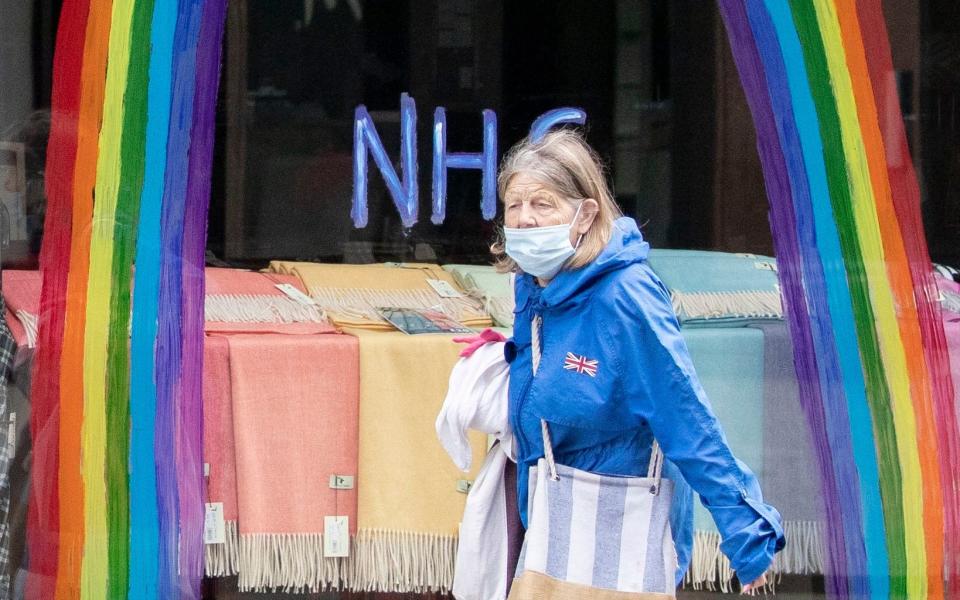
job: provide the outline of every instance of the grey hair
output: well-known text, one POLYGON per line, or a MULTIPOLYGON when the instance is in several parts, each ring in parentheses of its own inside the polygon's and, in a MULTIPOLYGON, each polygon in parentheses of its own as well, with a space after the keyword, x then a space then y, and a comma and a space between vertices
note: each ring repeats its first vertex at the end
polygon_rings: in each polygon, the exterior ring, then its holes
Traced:
MULTIPOLYGON (((599 210, 592 224, 566 266, 570 269, 580 268, 590 263, 599 255, 609 242, 614 223, 622 214, 607 183, 603 164, 599 156, 578 131, 571 129, 555 129, 536 141, 527 137, 512 147, 503 158, 498 177, 498 192, 502 200, 512 179, 521 172, 534 179, 554 192, 573 206, 578 206, 583 200, 592 199, 597 202, 599 210)), ((503 272, 513 272, 518 270, 516 263, 506 254, 502 230, 491 248, 497 270, 503 272)))

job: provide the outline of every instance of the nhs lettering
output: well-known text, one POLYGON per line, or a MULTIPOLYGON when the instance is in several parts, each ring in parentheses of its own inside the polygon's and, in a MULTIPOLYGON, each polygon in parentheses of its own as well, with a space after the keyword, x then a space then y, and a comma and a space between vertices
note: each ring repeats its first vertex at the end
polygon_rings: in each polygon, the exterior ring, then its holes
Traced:
MULTIPOLYGON (((364 104, 355 109, 354 132, 353 193, 351 214, 355 227, 364 228, 368 221, 367 189, 368 177, 368 155, 372 157, 383 178, 404 227, 411 227, 418 222, 419 194, 417 179, 417 113, 414 98, 402 93, 400 103, 400 176, 387 155, 374 123, 364 104)), ((446 110, 439 106, 434 113, 433 132, 432 209, 431 222, 438 225, 443 223, 446 214, 447 172, 451 169, 476 169, 482 171, 481 212, 484 219, 491 220, 496 216, 497 118, 493 110, 482 111, 483 146, 480 152, 448 152, 446 110)), ((556 125, 566 123, 584 124, 587 114, 580 108, 560 108, 549 111, 537 118, 531 126, 530 135, 536 140, 556 125)))

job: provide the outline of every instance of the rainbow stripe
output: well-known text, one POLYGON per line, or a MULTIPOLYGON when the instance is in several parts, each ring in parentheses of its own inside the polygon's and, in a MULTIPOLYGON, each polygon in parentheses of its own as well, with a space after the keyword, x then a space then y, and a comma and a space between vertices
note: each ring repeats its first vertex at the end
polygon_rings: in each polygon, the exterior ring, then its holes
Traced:
POLYGON ((200 379, 180 380, 179 373, 202 368, 202 337, 181 346, 179 336, 158 335, 158 324, 203 323, 203 289, 182 295, 187 301, 164 302, 164 298, 181 298, 181 265, 197 265, 195 248, 205 247, 206 219, 225 0, 65 0, 57 40, 48 176, 49 199, 42 252, 44 280, 31 426, 36 446, 27 536, 31 563, 26 595, 31 598, 199 598, 202 547, 202 412, 200 379), (161 240, 172 240, 163 263, 170 276, 161 287, 161 240), (183 227, 183 209, 188 204, 199 207, 191 214, 202 222, 183 227), (180 488, 188 490, 178 510, 176 497, 180 488), (157 395, 156 381, 166 383, 166 395, 157 395), (174 441, 189 440, 184 452, 174 441))
POLYGON ((958 475, 953 469, 960 446, 944 333, 937 317, 936 292, 919 214, 919 194, 896 98, 889 47, 879 0, 719 0, 719 4, 756 127, 784 296, 792 331, 803 405, 815 440, 828 520, 828 592, 832 597, 909 598, 950 598, 960 593, 958 475))

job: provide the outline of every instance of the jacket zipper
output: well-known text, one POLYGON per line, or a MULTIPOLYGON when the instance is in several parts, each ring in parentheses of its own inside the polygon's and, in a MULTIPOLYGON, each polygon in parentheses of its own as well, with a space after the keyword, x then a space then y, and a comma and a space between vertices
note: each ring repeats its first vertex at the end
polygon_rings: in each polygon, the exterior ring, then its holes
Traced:
MULTIPOLYGON (((529 454, 528 441, 521 428, 522 422, 522 414, 523 406, 527 399, 536 375, 533 371, 532 340, 534 333, 531 329, 531 368, 530 377, 526 383, 519 398, 517 408, 517 429, 516 434, 521 443, 521 455, 525 456, 529 454)), ((543 355, 544 342, 542 334, 543 326, 543 314, 531 316, 531 323, 535 316, 540 316, 541 322, 540 342, 541 356, 541 360, 543 355)))

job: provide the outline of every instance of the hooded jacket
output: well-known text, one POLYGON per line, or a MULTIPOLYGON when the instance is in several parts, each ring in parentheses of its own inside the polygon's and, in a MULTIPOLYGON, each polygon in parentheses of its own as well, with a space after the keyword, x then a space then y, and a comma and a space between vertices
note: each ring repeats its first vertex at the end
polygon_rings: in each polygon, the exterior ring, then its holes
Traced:
MULTIPOLYGON (((649 247, 632 219, 624 217, 615 221, 610 242, 594 261, 582 268, 562 271, 545 287, 540 287, 529 274, 517 276, 514 338, 505 347, 505 359, 510 363, 509 416, 516 440, 518 471, 518 503, 523 523, 527 524, 528 469, 544 456, 539 419, 549 422, 556 462, 590 472, 626 476, 644 476, 654 435, 663 451, 708 508, 723 539, 721 546, 742 584, 754 581, 771 566, 774 553, 784 546, 781 515, 764 502, 756 476, 730 452, 727 441, 694 370, 666 289, 646 262, 649 247), (534 316, 541 316, 541 360, 536 377, 532 372, 531 323, 534 316)), ((676 519, 671 519, 680 567, 678 581, 689 563, 691 535, 678 535, 676 519)), ((682 523, 690 523, 690 506, 681 500, 682 523)))

